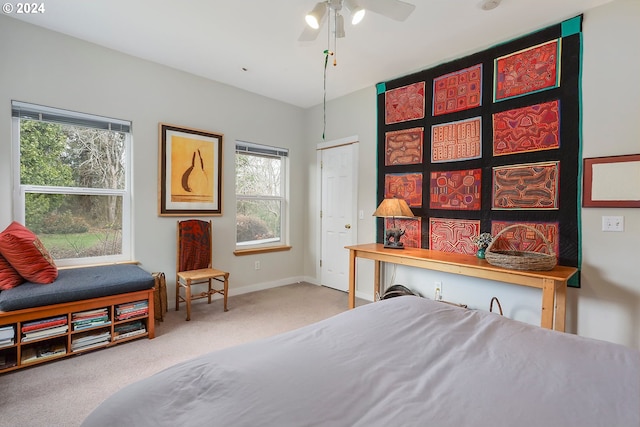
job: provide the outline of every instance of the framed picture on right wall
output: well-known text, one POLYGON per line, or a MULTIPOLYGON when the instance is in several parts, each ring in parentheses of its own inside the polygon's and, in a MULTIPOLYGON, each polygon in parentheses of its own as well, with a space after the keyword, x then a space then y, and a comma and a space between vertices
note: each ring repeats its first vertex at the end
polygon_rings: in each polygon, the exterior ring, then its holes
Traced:
POLYGON ((583 207, 618 207, 627 208, 640 207, 640 154, 630 155, 584 158, 583 207))

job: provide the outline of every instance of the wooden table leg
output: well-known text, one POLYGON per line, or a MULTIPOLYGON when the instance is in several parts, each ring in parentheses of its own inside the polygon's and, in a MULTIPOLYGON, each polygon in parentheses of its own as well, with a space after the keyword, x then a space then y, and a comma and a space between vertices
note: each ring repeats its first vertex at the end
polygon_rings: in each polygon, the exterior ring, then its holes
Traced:
POLYGON ((374 263, 374 290, 373 299, 374 303, 376 301, 378 297, 381 297, 380 292, 380 287, 381 267, 381 263, 379 260, 375 260, 374 263))
POLYGON ((566 304, 567 282, 556 282, 555 297, 555 318, 554 329, 558 331, 565 332, 566 316, 566 304))
POLYGON ((543 278, 542 297, 542 304, 541 323, 541 327, 549 329, 553 329, 554 320, 555 304, 555 297, 556 289, 554 280, 543 278))
POLYGON ((356 255, 355 250, 350 250, 349 261, 349 292, 348 299, 349 309, 355 308, 355 301, 356 279, 356 255))

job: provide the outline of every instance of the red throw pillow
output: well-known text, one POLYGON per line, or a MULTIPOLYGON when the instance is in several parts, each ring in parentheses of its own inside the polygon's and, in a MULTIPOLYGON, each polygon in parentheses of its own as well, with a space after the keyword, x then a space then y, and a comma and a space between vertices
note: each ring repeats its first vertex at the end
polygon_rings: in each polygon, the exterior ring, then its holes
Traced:
POLYGON ((7 290, 15 287, 19 285, 24 282, 24 278, 18 273, 4 257, 0 253, 0 290, 7 290))
POLYGON ((58 277, 58 270, 53 259, 35 234, 21 224, 14 221, 0 234, 0 252, 17 272, 25 279, 31 282, 43 284, 51 283, 58 277))

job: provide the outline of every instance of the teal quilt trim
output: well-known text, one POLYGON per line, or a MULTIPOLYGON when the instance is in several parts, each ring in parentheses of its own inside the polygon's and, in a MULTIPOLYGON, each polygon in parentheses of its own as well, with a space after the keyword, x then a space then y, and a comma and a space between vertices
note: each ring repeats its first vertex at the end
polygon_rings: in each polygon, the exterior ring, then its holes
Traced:
POLYGON ((581 211, 583 191, 582 185, 583 179, 583 163, 582 161, 583 155, 582 151, 583 147, 583 117, 582 98, 583 44, 583 38, 581 33, 579 34, 580 44, 580 50, 578 80, 578 94, 579 116, 579 125, 578 168, 578 175, 579 179, 577 197, 577 212, 578 232, 577 265, 578 271, 574 276, 570 278, 567 284, 570 287, 580 287, 580 279, 582 259, 582 236, 581 211))
POLYGON ((561 33, 562 37, 566 37, 572 35, 577 34, 581 32, 581 16, 578 16, 562 22, 561 25, 561 33))

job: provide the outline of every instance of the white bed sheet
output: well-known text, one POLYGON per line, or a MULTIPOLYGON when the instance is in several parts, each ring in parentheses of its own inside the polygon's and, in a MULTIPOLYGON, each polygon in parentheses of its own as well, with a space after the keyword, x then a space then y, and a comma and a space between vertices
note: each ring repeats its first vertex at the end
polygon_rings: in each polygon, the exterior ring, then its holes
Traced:
POLYGON ((110 426, 275 426, 279 427, 300 426, 487 426, 640 427, 640 352, 618 345, 539 328, 490 313, 463 309, 417 297, 405 296, 369 304, 295 331, 208 354, 174 366, 155 375, 126 387, 106 400, 85 419, 83 427, 110 426))

